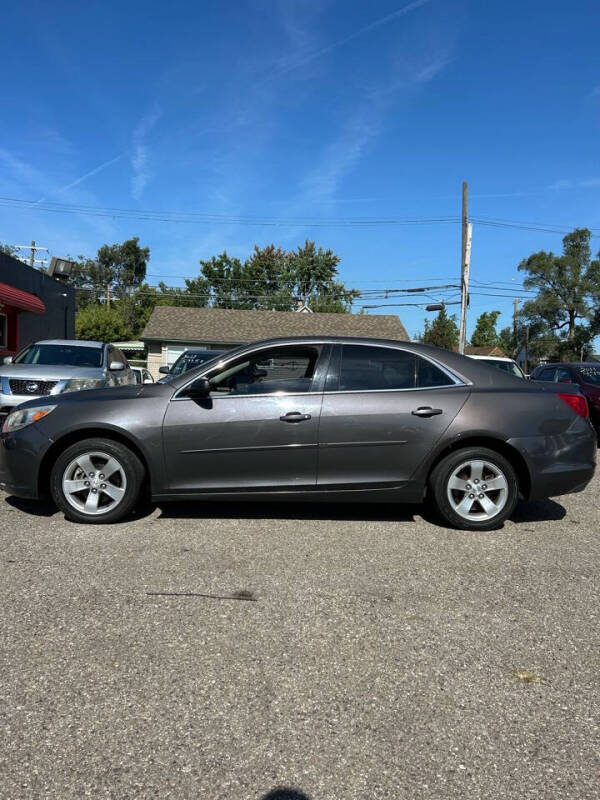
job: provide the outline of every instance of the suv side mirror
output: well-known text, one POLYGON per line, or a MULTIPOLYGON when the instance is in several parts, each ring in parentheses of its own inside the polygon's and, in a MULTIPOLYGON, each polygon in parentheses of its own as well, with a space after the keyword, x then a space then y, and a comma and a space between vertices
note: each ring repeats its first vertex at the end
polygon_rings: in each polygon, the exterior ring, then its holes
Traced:
POLYGON ((211 389, 210 381, 206 378, 202 377, 195 380, 184 392, 184 396, 194 399, 203 399, 209 396, 211 389))
POLYGON ((163 366, 160 366, 158 371, 162 374, 168 374, 170 371, 170 367, 166 365, 161 365, 163 366))
POLYGON ((11 356, 6 356, 5 358, 4 356, 3 363, 6 364, 11 364, 13 361, 13 357, 11 356))
POLYGON ((122 362, 118 361, 112 361, 109 365, 109 370, 112 371, 121 371, 125 369, 125 366, 122 362))

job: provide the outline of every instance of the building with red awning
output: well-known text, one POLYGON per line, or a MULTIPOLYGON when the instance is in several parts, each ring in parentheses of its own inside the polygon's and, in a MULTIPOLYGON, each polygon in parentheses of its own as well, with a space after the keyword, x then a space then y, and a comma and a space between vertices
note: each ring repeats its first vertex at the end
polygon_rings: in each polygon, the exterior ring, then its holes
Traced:
POLYGON ((48 276, 7 254, 0 252, 0 358, 17 353, 20 349, 34 341, 50 338, 74 338, 75 298, 75 290, 59 280, 48 276))

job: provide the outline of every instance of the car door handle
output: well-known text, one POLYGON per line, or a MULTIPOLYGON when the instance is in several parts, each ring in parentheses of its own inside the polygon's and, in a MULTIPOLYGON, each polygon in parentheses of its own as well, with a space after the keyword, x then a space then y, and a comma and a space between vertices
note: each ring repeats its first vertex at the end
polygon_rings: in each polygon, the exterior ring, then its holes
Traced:
POLYGON ((428 407, 420 407, 410 412, 414 415, 420 417, 430 417, 442 414, 443 413, 443 409, 428 407))
POLYGON ((311 419, 311 414, 303 414, 299 412, 290 412, 285 415, 279 417, 282 422, 295 423, 311 419))

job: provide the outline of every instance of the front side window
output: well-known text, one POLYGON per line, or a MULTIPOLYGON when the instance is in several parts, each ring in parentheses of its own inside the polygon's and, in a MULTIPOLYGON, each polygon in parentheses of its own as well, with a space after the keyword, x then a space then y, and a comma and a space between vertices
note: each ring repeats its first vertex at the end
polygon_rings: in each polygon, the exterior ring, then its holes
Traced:
POLYGON ((89 367, 101 367, 103 359, 103 348, 63 344, 35 344, 26 348, 14 359, 14 363, 19 363, 35 365, 62 366, 89 367))
POLYGON ((558 368, 556 372, 556 376, 555 378, 556 382, 560 382, 573 383, 573 377, 569 369, 563 368, 558 368))
POLYGON ((453 380, 434 364, 412 353, 394 348, 358 345, 343 345, 339 377, 338 391, 357 391, 390 390, 440 387, 454 384, 453 380))
POLYGON ((304 346, 282 347, 257 352, 242 358, 208 375, 211 385, 211 396, 302 393, 310 391, 321 349, 321 346, 304 346))

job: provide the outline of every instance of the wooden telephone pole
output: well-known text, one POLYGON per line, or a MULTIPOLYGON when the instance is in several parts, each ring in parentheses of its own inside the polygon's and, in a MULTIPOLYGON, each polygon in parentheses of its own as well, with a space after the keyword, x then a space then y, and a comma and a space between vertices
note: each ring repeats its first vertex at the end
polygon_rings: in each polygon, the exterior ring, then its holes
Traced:
POLYGON ((469 302, 468 287, 469 281, 470 261, 472 234, 472 226, 468 219, 468 183, 463 181, 462 190, 462 216, 461 257, 461 307, 459 341, 459 353, 464 354, 466 339, 467 307, 469 302))

